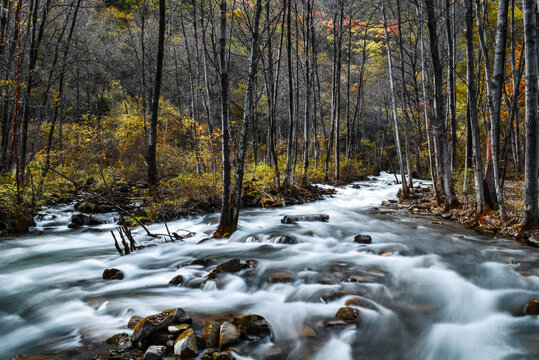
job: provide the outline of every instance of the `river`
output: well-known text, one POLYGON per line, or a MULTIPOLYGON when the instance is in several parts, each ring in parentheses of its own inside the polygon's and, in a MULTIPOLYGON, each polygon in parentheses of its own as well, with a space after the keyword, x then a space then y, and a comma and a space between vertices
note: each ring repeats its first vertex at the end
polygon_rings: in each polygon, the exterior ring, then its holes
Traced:
MULTIPOLYGON (((324 200, 285 208, 247 209, 241 212, 239 230, 230 239, 199 241, 210 236, 218 223, 218 213, 168 223, 170 230, 185 229, 196 233, 190 238, 172 243, 149 239, 140 229, 135 229, 135 238, 143 245, 156 244, 126 256, 118 256, 109 231, 68 230, 67 224, 73 210, 72 206, 48 209, 28 235, 0 239, 0 359, 20 353, 38 353, 80 345, 81 339, 103 339, 122 331, 133 314, 145 316, 173 307, 181 307, 196 316, 209 317, 227 313, 239 314, 256 313, 268 319, 273 335, 273 343, 268 340, 243 353, 241 359, 258 359, 271 346, 281 346, 283 358, 344 359, 539 359, 539 318, 520 315, 528 301, 539 296, 539 250, 510 240, 478 234, 461 226, 430 216, 413 214, 380 206, 383 200, 394 198, 399 187, 391 174, 383 173, 378 177, 358 183, 361 188, 341 187, 335 195, 324 200), (187 282, 196 283, 216 265, 232 258, 258 261, 254 269, 226 275, 197 287, 166 285, 173 276, 182 275, 187 282), (351 297, 369 305, 360 309, 360 325, 325 327, 324 321, 334 319, 335 313, 351 297), (327 223, 303 222, 293 225, 280 224, 283 215, 322 213, 330 215, 327 223), (120 281, 101 280, 103 270, 112 266, 125 272, 125 279, 120 281), (271 239, 280 234, 294 235, 299 243, 294 245, 274 244, 271 239), (353 239, 358 234, 372 235, 372 244, 356 244, 353 239), (187 265, 198 259, 209 259, 209 264, 187 265), (336 292, 346 296, 330 296, 336 292)), ((166 233, 164 223, 149 226, 154 233, 166 233)), ((114 229, 113 223, 97 226, 101 230, 114 229)))

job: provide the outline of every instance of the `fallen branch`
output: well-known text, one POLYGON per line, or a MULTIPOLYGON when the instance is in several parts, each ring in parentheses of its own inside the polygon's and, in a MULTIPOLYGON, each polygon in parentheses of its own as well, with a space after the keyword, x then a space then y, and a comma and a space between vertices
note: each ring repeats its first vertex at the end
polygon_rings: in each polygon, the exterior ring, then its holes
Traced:
POLYGON ((125 223, 123 218, 122 213, 124 213, 131 218, 146 231, 147 235, 153 237, 158 237, 158 235, 152 234, 145 225, 136 218, 133 214, 128 211, 124 209, 117 203, 95 192, 88 189, 83 185, 65 175, 59 172, 53 168, 47 165, 43 165, 47 168, 58 175, 71 182, 82 191, 94 196, 107 203, 114 207, 120 216, 120 220, 124 225, 125 223))

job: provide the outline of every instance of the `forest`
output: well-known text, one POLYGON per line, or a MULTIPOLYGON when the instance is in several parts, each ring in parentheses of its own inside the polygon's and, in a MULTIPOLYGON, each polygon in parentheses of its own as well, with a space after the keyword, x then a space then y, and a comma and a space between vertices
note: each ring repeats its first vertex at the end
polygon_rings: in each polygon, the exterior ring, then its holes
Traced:
POLYGON ((158 1, 142 0, 107 1, 3 0, 0 19, 1 129, 2 212, 31 214, 53 197, 60 197, 88 179, 109 190, 118 184, 140 185, 138 191, 152 203, 147 219, 187 201, 212 203, 221 208, 222 225, 215 235, 224 236, 235 231, 246 185, 278 194, 316 182, 343 183, 384 169, 402 176, 402 196, 408 196, 415 178, 430 178, 434 185, 437 204, 447 210, 468 204, 479 216, 492 215, 501 222, 532 230, 538 224, 537 186, 538 160, 537 137, 537 4, 533 0, 515 1, 376 1, 362 2, 339 0, 278 1, 158 1))
POLYGON ((151 360, 195 358, 202 360, 360 359, 493 360, 538 359, 539 307, 539 118, 539 0, 0 0, 0 357, 20 360, 67 359, 151 360))

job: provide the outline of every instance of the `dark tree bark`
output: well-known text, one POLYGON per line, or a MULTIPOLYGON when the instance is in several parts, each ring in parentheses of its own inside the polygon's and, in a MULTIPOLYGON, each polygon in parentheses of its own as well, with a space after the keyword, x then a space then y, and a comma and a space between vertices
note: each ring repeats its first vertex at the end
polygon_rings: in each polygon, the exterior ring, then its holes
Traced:
POLYGON ((502 95, 502 89, 505 85, 504 73, 507 31, 508 0, 498 0, 498 11, 495 50, 492 84, 492 93, 491 136, 491 150, 493 159, 494 179, 497 201, 498 206, 500 210, 500 218, 505 221, 505 210, 503 196, 503 191, 500 180, 500 162, 499 149, 500 127, 500 118, 502 95))
POLYGON ((157 127, 161 86, 163 71, 164 51, 166 16, 166 0, 159 0, 159 21, 158 48, 156 58, 156 69, 155 73, 153 97, 151 107, 151 114, 149 134, 147 163, 148 169, 148 183, 152 186, 157 185, 158 180, 156 152, 157 132, 157 127))
POLYGON ((450 208, 458 206, 459 204, 454 191, 453 181, 451 172, 449 155, 446 134, 446 116, 444 107, 443 90, 443 71, 440 60, 439 54, 438 39, 434 9, 434 4, 433 0, 425 0, 426 5, 430 43, 431 55, 433 65, 434 77, 434 87, 435 93, 434 98, 436 115, 435 117, 434 134, 438 139, 440 146, 437 150, 440 151, 443 183, 445 192, 446 200, 445 199, 446 208, 450 208))
POLYGON ((537 5, 534 0, 523 0, 523 4, 525 55, 526 68, 525 72, 526 78, 526 138, 525 171, 524 218, 523 231, 537 227, 539 223, 538 188, 538 153, 537 134, 539 130, 537 125, 538 119, 538 114, 537 110, 538 102, 538 81, 537 48, 536 35, 537 37, 536 17, 537 5))

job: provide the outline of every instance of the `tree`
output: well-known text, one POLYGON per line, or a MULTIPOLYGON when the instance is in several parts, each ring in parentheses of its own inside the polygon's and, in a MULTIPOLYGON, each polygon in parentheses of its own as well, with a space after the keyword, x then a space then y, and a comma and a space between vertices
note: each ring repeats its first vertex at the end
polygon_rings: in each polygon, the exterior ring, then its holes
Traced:
POLYGON ((159 21, 158 48, 156 58, 156 67, 155 74, 153 95, 151 107, 151 113, 149 135, 147 160, 148 174, 148 183, 152 186, 157 185, 158 179, 156 153, 157 131, 161 86, 163 71, 164 50, 166 18, 166 0, 159 0, 159 21))
POLYGON ((526 78, 526 135, 525 172, 524 219, 522 229, 527 230, 539 226, 538 187, 538 154, 537 134, 539 130, 537 125, 538 119, 538 114, 537 110, 538 102, 538 75, 536 39, 537 33, 536 18, 537 4, 532 0, 523 0, 525 55, 526 68, 525 72, 526 78))

